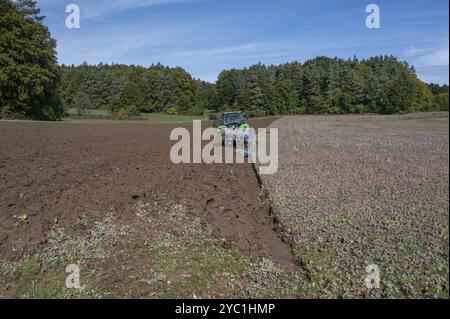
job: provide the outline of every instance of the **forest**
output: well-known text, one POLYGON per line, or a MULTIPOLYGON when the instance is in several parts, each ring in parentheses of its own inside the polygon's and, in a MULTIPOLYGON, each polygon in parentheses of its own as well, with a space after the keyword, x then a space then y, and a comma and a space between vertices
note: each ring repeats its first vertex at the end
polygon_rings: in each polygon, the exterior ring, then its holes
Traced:
POLYGON ((181 113, 202 114, 204 110, 213 105, 216 101, 208 101, 209 97, 215 96, 213 85, 193 79, 185 70, 179 67, 173 68, 166 67, 159 64, 146 68, 138 66, 110 65, 103 64, 92 66, 85 64, 78 66, 61 66, 62 75, 59 93, 64 108, 77 108, 81 114, 86 109, 107 109, 113 114, 124 110, 130 115, 141 113, 166 112, 173 114, 181 113))
POLYGON ((68 66, 57 64, 56 43, 45 25, 34 0, 1 0, 0 8, 0 117, 59 120, 68 109, 76 109, 80 115, 87 110, 97 109, 106 110, 122 119, 141 113, 165 112, 169 114, 203 114, 207 111, 238 110, 245 111, 251 116, 299 114, 331 114, 372 113, 387 114, 441 110, 448 110, 448 85, 426 84, 418 79, 414 67, 391 56, 378 56, 367 59, 347 59, 319 57, 306 61, 267 66, 260 63, 244 69, 225 70, 220 74, 216 83, 212 84, 194 78, 181 67, 167 67, 158 63, 149 67, 115 64, 68 66))

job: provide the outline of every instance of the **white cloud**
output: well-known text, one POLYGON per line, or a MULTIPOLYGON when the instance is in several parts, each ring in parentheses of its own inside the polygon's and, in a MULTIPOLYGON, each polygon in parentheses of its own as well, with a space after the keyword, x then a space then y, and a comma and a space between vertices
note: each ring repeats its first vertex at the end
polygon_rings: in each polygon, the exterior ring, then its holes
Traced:
MULTIPOLYGON (((195 25, 183 25, 173 24, 169 26, 162 25, 156 28, 148 29, 141 25, 134 25, 126 26, 120 25, 109 27, 104 27, 96 30, 96 32, 90 32, 90 30, 81 28, 78 33, 69 36, 61 36, 58 42, 58 55, 63 58, 61 63, 70 64, 79 64, 85 61, 94 64, 102 62, 107 63, 115 62, 118 63, 130 63, 143 64, 148 61, 139 61, 138 57, 140 53, 146 54, 142 59, 152 58, 155 63, 159 61, 161 56, 157 53, 176 43, 183 43, 184 39, 188 39, 198 31, 195 25), (98 34, 102 34, 101 38, 98 34)), ((63 30, 67 35, 68 30, 63 30)))
POLYGON ((430 66, 448 66, 449 64, 449 48, 447 47, 448 48, 434 50, 420 57, 418 60, 421 65, 430 66))
POLYGON ((415 66, 418 77, 423 81, 430 83, 430 82, 444 84, 444 83, 449 84, 449 42, 448 37, 441 39, 433 39, 433 42, 428 38, 428 45, 420 47, 411 46, 403 50, 404 57, 415 66))
POLYGON ((427 53, 430 52, 430 49, 419 48, 411 47, 410 48, 404 49, 404 52, 405 56, 410 57, 417 57, 427 53))
POLYGON ((404 55, 409 58, 412 58, 413 62, 419 67, 434 66, 449 66, 449 44, 448 37, 441 42, 436 42, 433 46, 425 47, 410 47, 404 50, 404 55))
POLYGON ((430 83, 448 84, 449 82, 449 70, 448 66, 422 66, 416 68, 417 73, 420 79, 425 82, 430 83))

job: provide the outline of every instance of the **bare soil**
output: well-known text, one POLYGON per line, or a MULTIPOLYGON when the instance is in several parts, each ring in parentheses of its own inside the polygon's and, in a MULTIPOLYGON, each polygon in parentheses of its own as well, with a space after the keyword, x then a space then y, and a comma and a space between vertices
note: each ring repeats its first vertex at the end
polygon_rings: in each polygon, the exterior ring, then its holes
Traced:
MULTIPOLYGON (((46 243, 49 230, 56 223, 62 227, 72 225, 82 216, 91 219, 102 219, 112 207, 124 221, 135 216, 133 209, 138 201, 150 202, 159 198, 163 195, 186 206, 190 214, 200 217, 204 227, 212 230, 214 235, 223 240, 224 246, 234 246, 247 255, 257 257, 267 257, 284 268, 291 269, 296 267, 290 256, 290 248, 282 241, 269 215, 269 209, 262 203, 258 181, 251 164, 173 164, 169 159, 170 148, 173 144, 169 138, 172 129, 181 126, 191 129, 191 124, 176 125, 154 124, 82 125, 39 124, 33 125, 0 125, 1 152, 0 156, 0 258, 13 260, 22 258, 23 251, 37 249, 46 243), (26 221, 20 220, 21 215, 27 216, 26 221)), ((272 120, 258 120, 253 123, 255 127, 266 127, 272 120)), ((204 127, 209 126, 211 122, 204 122, 204 127)))

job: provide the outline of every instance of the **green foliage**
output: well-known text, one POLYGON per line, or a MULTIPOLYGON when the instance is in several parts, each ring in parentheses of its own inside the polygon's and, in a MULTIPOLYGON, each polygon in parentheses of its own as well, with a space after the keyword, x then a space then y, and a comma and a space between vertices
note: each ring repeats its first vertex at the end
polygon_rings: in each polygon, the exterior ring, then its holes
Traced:
POLYGON ((432 83, 428 85, 433 95, 437 95, 441 93, 449 93, 449 87, 447 84, 443 85, 435 84, 436 83, 432 83))
POLYGON ((248 116, 253 117, 263 117, 267 115, 266 111, 261 109, 254 109, 256 110, 252 110, 248 112, 248 116))
POLYGON ((415 100, 412 109, 412 111, 429 111, 433 109, 433 97, 432 92, 428 85, 416 79, 415 84, 415 100))
POLYGON ((124 120, 128 118, 129 116, 129 111, 127 107, 124 107, 120 109, 117 113, 116 118, 119 120, 124 120))
POLYGON ((139 111, 143 113, 154 113, 156 110, 156 106, 152 104, 149 102, 145 102, 139 107, 139 111))
POLYGON ((16 1, 2 0, 0 4, 0 115, 7 115, 11 113, 20 114, 32 119, 53 120, 60 119, 64 112, 60 106, 57 92, 60 76, 60 70, 56 60, 56 43, 51 37, 47 27, 42 24, 43 17, 39 15, 40 11, 36 7, 35 1, 25 0, 16 1))
POLYGON ((173 107, 170 107, 167 111, 166 110, 167 114, 172 115, 177 115, 178 113, 178 112, 177 108, 173 107))
POLYGON ((87 96, 91 104, 90 109, 108 109, 113 113, 117 113, 121 108, 126 107, 130 110, 135 109, 142 113, 165 112, 173 106, 181 113, 191 114, 196 113, 203 113, 203 109, 215 107, 215 94, 214 85, 195 80, 183 69, 165 67, 159 64, 147 68, 136 66, 131 66, 114 64, 110 65, 105 64, 91 65, 85 63, 80 66, 62 66, 63 75, 59 93, 66 108, 76 107, 74 101, 80 92, 87 96))
POLYGON ((339 114, 341 113, 341 109, 337 106, 335 106, 328 108, 327 111, 328 114, 339 114))
POLYGON ((260 64, 240 70, 223 71, 220 75, 216 87, 217 104, 219 110, 241 110, 246 111, 250 114, 268 114, 275 115, 308 113, 313 114, 380 113, 387 114, 429 110, 433 108, 445 109, 445 96, 441 97, 437 103, 430 90, 441 93, 440 87, 436 85, 429 87, 418 79, 413 68, 391 56, 380 56, 364 60, 352 59, 346 60, 335 58, 319 57, 308 61, 303 64, 297 62, 276 66, 265 66, 260 64))
POLYGON ((433 84, 433 83, 429 85, 432 94, 431 101, 431 108, 432 110, 443 111, 448 111, 449 109, 449 86, 447 85, 443 85, 433 84))
POLYGON ((449 109, 449 94, 448 92, 446 93, 440 93, 433 98, 433 104, 437 110, 442 111, 448 111, 449 109))
POLYGON ((28 259, 23 262, 21 270, 21 276, 26 279, 30 279, 30 280, 35 278, 39 275, 40 271, 40 267, 38 263, 34 260, 28 259))
POLYGON ((121 105, 130 106, 138 105, 138 107, 133 107, 136 108, 142 108, 144 104, 144 99, 140 89, 137 82, 130 80, 125 84, 125 85, 121 93, 120 98, 120 103, 121 105))
POLYGON ((119 120, 125 120, 133 118, 139 117, 139 112, 136 106, 132 105, 128 106, 126 106, 119 109, 117 113, 115 114, 115 118, 119 120))
POLYGON ((259 64, 240 70, 235 69, 223 71, 215 85, 194 79, 181 68, 169 68, 159 64, 146 68, 135 66, 101 64, 94 66, 84 64, 78 67, 70 66, 62 66, 63 79, 60 88, 61 97, 66 108, 78 107, 79 102, 89 100, 91 109, 109 109, 113 114, 124 107, 146 113, 193 114, 203 114, 205 110, 224 111, 245 111, 251 116, 298 114, 320 114, 379 113, 386 114, 448 109, 448 105, 445 101, 445 87, 434 85, 429 86, 418 80, 413 68, 391 56, 381 56, 364 60, 352 59, 346 60, 334 58, 320 57, 308 61, 303 64, 295 62, 277 66, 267 66, 259 64))
POLYGON ((365 105, 359 104, 355 106, 355 113, 360 114, 368 113, 369 112, 369 108, 365 105))
POLYGON ((73 98, 72 105, 77 110, 77 114, 80 115, 85 114, 87 109, 91 109, 91 103, 88 95, 83 91, 78 91, 73 98))

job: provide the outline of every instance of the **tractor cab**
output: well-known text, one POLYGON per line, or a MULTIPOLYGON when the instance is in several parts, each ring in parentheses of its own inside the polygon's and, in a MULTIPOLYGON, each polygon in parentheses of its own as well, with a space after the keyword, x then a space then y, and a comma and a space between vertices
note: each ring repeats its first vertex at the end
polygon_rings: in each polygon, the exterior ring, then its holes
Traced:
POLYGON ((217 128, 222 137, 222 145, 229 145, 235 147, 241 145, 243 149, 244 155, 246 158, 249 153, 248 148, 248 144, 250 136, 248 118, 246 114, 242 112, 226 112, 218 114, 213 127, 217 128))
POLYGON ((242 112, 225 112, 218 114, 218 115, 214 124, 215 128, 230 128, 235 129, 239 128, 243 125, 247 125, 248 127, 248 118, 246 114, 242 112))

